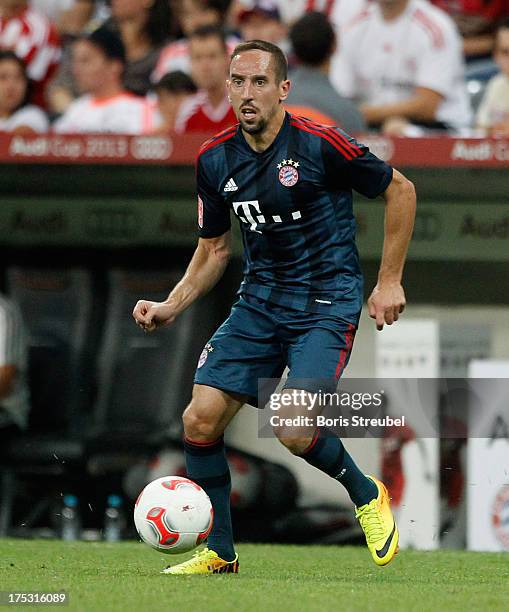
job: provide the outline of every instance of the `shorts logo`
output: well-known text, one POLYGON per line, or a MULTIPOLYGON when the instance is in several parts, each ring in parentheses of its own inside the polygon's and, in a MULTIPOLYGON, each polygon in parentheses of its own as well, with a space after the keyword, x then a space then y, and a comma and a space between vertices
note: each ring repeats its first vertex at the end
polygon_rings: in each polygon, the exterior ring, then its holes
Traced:
POLYGON ((198 369, 202 367, 205 363, 208 357, 208 354, 214 350, 210 343, 207 343, 203 349, 200 355, 197 367, 198 369))
POLYGON ((200 228, 203 228, 203 202, 200 196, 198 196, 198 224, 200 228))
POLYGON ((492 523, 495 535, 504 548, 509 549, 509 485, 504 485, 499 491, 494 501, 492 512, 492 523))
POLYGON ((281 184, 286 187, 292 187, 298 182, 299 178, 299 174, 297 169, 300 164, 292 159, 285 160, 280 163, 277 166, 279 173, 278 177, 281 184))

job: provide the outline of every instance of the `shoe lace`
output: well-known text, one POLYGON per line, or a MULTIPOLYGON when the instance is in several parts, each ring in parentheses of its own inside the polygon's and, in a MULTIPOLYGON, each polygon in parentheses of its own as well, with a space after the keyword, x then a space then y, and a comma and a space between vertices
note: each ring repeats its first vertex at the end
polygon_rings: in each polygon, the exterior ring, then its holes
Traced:
MULTIPOLYGON (((202 562, 202 558, 208 555, 211 551, 206 547, 203 549, 195 552, 192 557, 188 560, 180 564, 180 567, 190 567, 198 565, 202 562)), ((172 566, 168 566, 169 569, 172 566)))
POLYGON ((377 500, 375 499, 368 504, 367 504, 356 511, 356 517, 359 521, 369 544, 375 543, 384 537, 385 532, 382 514, 378 507, 377 500))

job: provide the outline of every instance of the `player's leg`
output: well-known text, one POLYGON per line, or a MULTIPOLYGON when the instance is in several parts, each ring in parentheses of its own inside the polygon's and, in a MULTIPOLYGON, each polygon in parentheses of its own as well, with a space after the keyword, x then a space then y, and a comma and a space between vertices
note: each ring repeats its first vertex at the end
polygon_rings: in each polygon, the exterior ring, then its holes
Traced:
POLYGON ((247 399, 253 403, 257 395, 258 378, 280 378, 284 365, 280 344, 276 337, 273 321, 264 309, 262 300, 241 298, 233 308, 230 316, 206 345, 200 357, 196 373, 192 400, 183 415, 185 438, 185 453, 188 476, 202 486, 211 499, 214 510, 214 522, 212 530, 208 537, 208 548, 189 561, 168 569, 165 573, 234 573, 239 569, 234 549, 230 510, 230 474, 225 454, 222 435, 228 424, 247 399))
MULTIPOLYGON (((356 507, 356 515, 365 534, 368 546, 373 559, 377 565, 385 565, 391 561, 398 549, 398 531, 390 507, 388 494, 384 485, 374 477, 365 475, 359 468, 337 435, 325 428, 314 429, 311 437, 310 431, 284 431, 275 433, 286 447, 292 452, 343 484, 356 507)), ((290 371, 286 387, 292 387, 292 381, 305 380, 309 381, 307 390, 313 392, 319 389, 313 387, 313 380, 317 381, 329 380, 336 384, 348 362, 355 333, 355 326, 343 323, 337 319, 325 317, 318 319, 309 314, 309 330, 295 334, 297 338, 289 345, 288 356, 290 371)), ((291 405, 286 407, 283 413, 290 417, 302 414, 302 406, 291 405)), ((301 319, 293 327, 299 331, 305 326, 301 319)), ((310 414, 306 407, 305 412, 310 414)))
POLYGON ((283 393, 287 397, 281 401, 282 406, 278 411, 279 420, 283 425, 274 428, 274 433, 282 444, 293 454, 303 458, 312 465, 343 484, 356 508, 368 503, 378 495, 377 487, 371 478, 367 477, 358 467, 338 436, 326 428, 316 428, 315 423, 315 418, 319 413, 318 407, 313 409, 312 393, 306 393, 301 389, 290 389, 286 388, 283 393), (306 423, 306 419, 314 424, 299 426, 295 425, 287 426, 283 424, 290 422, 294 423, 299 422, 306 423))
POLYGON ((208 495, 212 504, 214 515, 213 527, 207 538, 207 547, 197 553, 188 561, 166 568, 162 573, 175 575, 186 574, 238 573, 238 558, 235 553, 230 508, 231 479, 223 441, 223 433, 229 423, 246 400, 240 396, 233 396, 216 388, 203 385, 194 385, 192 399, 183 414, 184 436, 184 451, 188 477, 202 487, 208 495))
POLYGON ((184 448, 187 472, 190 479, 198 483, 207 493, 211 500, 214 512, 214 521, 212 530, 207 539, 208 548, 216 552, 221 559, 229 562, 235 560, 235 554, 230 509, 231 477, 224 446, 223 433, 228 424, 245 402, 245 398, 234 397, 218 389, 202 385, 194 385, 192 400, 183 414, 184 434, 184 448))

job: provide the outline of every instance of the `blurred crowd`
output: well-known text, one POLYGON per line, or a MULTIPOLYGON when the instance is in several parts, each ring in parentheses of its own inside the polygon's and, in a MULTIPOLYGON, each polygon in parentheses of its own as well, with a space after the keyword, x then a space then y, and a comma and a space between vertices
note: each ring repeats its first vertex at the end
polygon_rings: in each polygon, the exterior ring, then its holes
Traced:
POLYGON ((324 123, 335 124, 352 133, 374 130, 397 136, 417 136, 435 132, 509 136, 509 0, 0 0, 0 131, 27 134, 48 132, 149 134, 198 132, 217 132, 237 121, 228 101, 225 85, 231 52, 242 40, 263 39, 279 45, 288 55, 293 86, 288 103, 289 110, 324 123))

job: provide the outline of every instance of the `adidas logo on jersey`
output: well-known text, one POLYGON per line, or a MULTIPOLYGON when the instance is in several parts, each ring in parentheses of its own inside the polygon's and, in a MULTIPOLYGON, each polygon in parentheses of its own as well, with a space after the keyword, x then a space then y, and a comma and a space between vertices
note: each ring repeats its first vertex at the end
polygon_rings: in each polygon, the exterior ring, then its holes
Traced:
POLYGON ((230 178, 224 188, 224 192, 234 192, 238 190, 238 187, 235 182, 233 178, 230 178))

